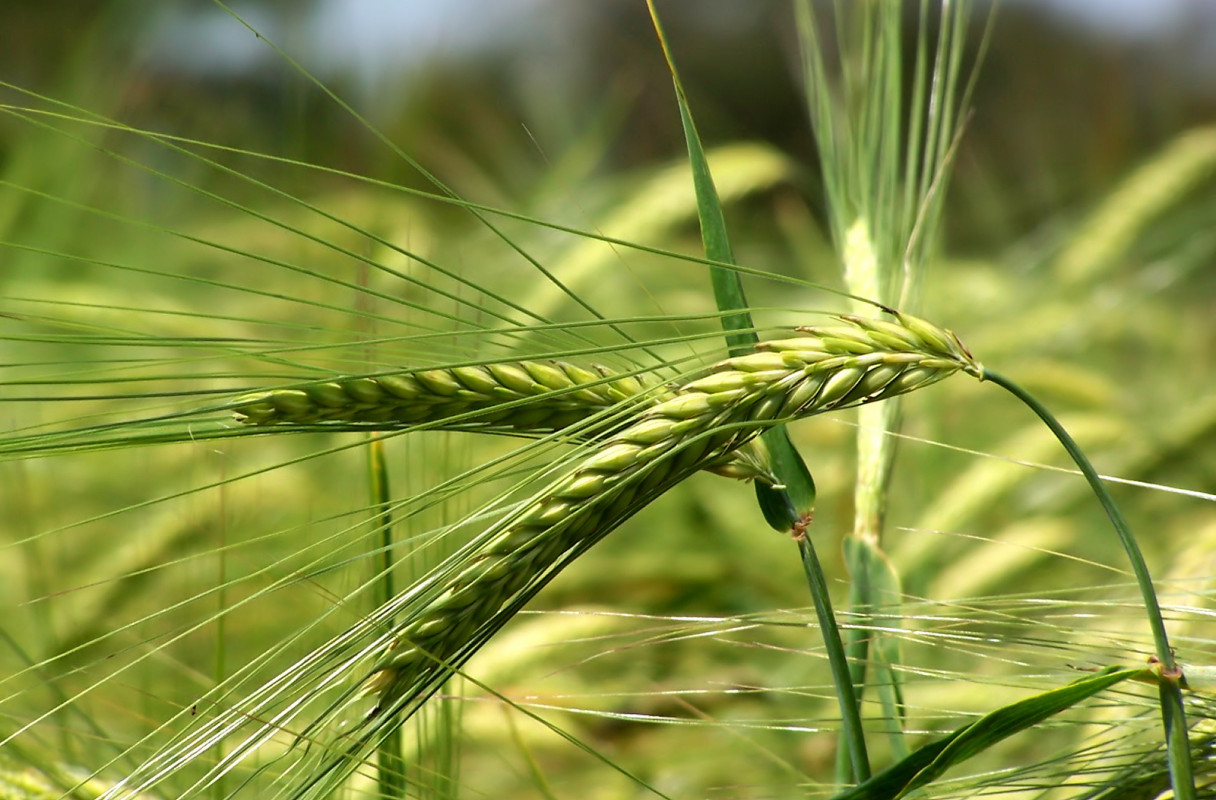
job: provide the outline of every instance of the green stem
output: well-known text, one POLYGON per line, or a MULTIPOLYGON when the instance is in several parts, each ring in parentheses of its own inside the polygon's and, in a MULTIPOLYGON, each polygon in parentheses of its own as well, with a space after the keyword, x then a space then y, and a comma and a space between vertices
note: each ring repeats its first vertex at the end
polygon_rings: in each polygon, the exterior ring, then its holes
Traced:
MULTIPOLYGON (((864 562, 866 556, 861 551, 846 549, 845 562, 851 578, 848 611, 859 624, 846 630, 844 636, 844 652, 856 703, 860 704, 865 692, 870 639, 874 634, 874 627, 869 612, 873 600, 869 577, 869 565, 864 562)), ((838 748, 835 767, 837 783, 843 783, 850 767, 849 758, 853 749, 847 745, 846 732, 842 731, 839 737, 841 744, 838 748)))
MULTIPOLYGON (((391 510, 391 496, 382 440, 376 436, 368 442, 368 469, 370 481, 372 506, 375 513, 375 523, 381 533, 373 561, 378 579, 375 584, 375 601, 377 609, 383 607, 395 596, 393 577, 393 518, 391 510)), ((406 796, 405 766, 402 751, 401 727, 393 725, 377 746, 377 775, 380 800, 398 800, 406 796)))
POLYGON ((825 577, 809 536, 804 534, 797 537, 800 554, 820 625, 841 711, 844 739, 848 749, 855 782, 861 783, 869 779, 871 775, 859 708, 843 644, 835 620, 825 577))
POLYGON ((380 534, 374 562, 377 579, 375 586, 375 601, 378 608, 388 603, 395 595, 392 552, 394 544, 393 521, 388 475, 384 454, 383 441, 378 437, 374 437, 369 440, 368 455, 368 465, 371 489, 371 498, 376 515, 376 524, 380 534))
POLYGON ((999 373, 984 369, 982 378, 1006 389, 1031 408, 1052 431, 1077 465, 1109 517, 1118 535, 1128 557, 1146 608, 1155 643, 1157 657, 1167 672, 1175 669, 1174 657, 1170 647, 1159 604, 1147 565, 1131 531, 1101 478, 1070 434, 1046 408, 1020 386, 999 373))
POLYGON ((1191 760, 1191 751, 1180 684, 1180 670, 1163 677, 1158 684, 1160 704, 1167 748, 1167 760, 1171 782, 1175 797, 1181 800, 1195 800, 1196 796, 1191 760))
POLYGON ((1157 659, 1161 665, 1160 698, 1166 739, 1171 780, 1176 797, 1185 800, 1195 797, 1183 700, 1180 685, 1182 675, 1176 664, 1169 642, 1158 600, 1148 568, 1134 536, 1101 478, 1075 441, 1054 416, 1027 391, 1000 373, 985 370, 978 376, 1007 390, 1034 411, 1056 436, 1085 477, 1114 526, 1130 562, 1140 590, 1154 639, 1157 659))
MULTIPOLYGON (((217 591, 216 642, 215 657, 213 663, 213 678, 215 687, 222 686, 225 680, 227 659, 226 646, 227 641, 226 626, 228 607, 227 596, 228 581, 227 558, 229 553, 227 538, 227 481, 220 483, 219 493, 218 536, 217 543, 218 559, 217 591)), ((224 776, 219 776, 213 785, 214 798, 223 798, 226 794, 224 776)), ((224 758, 224 747, 222 742, 217 741, 212 749, 212 756, 218 764, 224 758)), ((221 471, 221 478, 226 480, 226 466, 221 471)))

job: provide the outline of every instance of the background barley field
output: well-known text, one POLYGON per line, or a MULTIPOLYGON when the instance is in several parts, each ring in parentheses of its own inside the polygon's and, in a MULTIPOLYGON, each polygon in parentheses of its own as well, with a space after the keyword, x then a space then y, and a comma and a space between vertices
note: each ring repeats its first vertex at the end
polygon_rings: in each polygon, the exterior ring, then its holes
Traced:
MULTIPOLYGON (((203 717, 245 704, 257 687, 369 614, 469 541, 496 514, 577 457, 579 444, 436 430, 384 435, 379 474, 363 430, 260 434, 232 419, 233 399, 268 387, 460 363, 550 357, 671 382, 727 355, 704 255, 679 106, 644 3, 457 2, 464 17, 396 26, 376 3, 136 3, 51 1, 0 8, 0 741, 0 797, 98 797, 203 717)), ((970 15, 961 74, 980 64, 913 311, 956 332, 980 360, 1019 380, 1059 415, 1111 483, 1152 568, 1180 662, 1215 664, 1216 438, 1216 90, 1210 80, 1216 21, 1200 1, 1144 33, 1090 28, 1035 4, 1009 2, 990 24, 984 3, 970 15)), ((698 473, 569 566, 401 730, 405 795, 423 797, 828 797, 837 790, 840 714, 795 546, 767 525, 747 484, 698 473)), ((1011 397, 961 377, 913 394, 902 403, 880 551, 896 581, 873 614, 853 613, 843 541, 854 526, 859 417, 850 411, 789 426, 819 488, 812 533, 845 631, 864 628, 885 644, 866 657, 898 674, 903 700, 899 735, 883 694, 870 686, 862 704, 874 766, 1016 698, 1058 686, 1101 666, 1141 666, 1154 651, 1134 583, 1102 512, 1047 430, 1011 397)), ((659 3, 762 338, 849 309, 830 185, 809 119, 793 4, 659 3)), ((1168 788, 1152 688, 1128 683, 989 750, 931 785, 931 796, 1152 797, 1168 788)), ((200 791, 204 796, 261 796, 258 768, 301 746, 296 726, 269 738, 259 755, 200 791)), ((1198 786, 1211 785, 1212 712, 1202 692, 1188 696, 1198 786)), ((218 740, 144 796, 177 797, 235 746, 218 740)), ((386 790, 370 760, 334 796, 372 797, 386 790)), ((910 61, 922 20, 909 2, 902 37, 910 61)), ((825 23, 819 46, 848 50, 847 35, 825 23)), ((927 38, 935 41, 940 5, 931 2, 927 38)))

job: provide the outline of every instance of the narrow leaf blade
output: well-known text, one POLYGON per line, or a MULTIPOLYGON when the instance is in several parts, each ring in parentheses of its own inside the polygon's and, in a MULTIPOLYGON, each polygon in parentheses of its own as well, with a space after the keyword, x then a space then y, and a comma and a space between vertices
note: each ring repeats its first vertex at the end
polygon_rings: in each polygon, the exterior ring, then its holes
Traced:
POLYGON ((892 800, 935 780, 946 771, 1014 734, 1032 727, 1088 698, 1129 678, 1144 676, 1146 672, 1144 668, 1124 669, 1112 667, 1059 688, 1045 692, 1000 708, 942 738, 923 746, 901 761, 873 776, 870 780, 834 796, 833 800, 892 800))
MULTIPOLYGON (((815 485, 809 469, 789 439, 783 426, 765 431, 763 438, 770 454, 774 473, 781 486, 770 486, 757 482, 755 486, 758 503, 767 522, 776 530, 784 532, 810 519, 815 499, 815 485)), ((697 202, 698 215, 706 257, 721 264, 734 264, 734 259, 719 196, 713 181, 708 162, 662 27, 651 4, 651 16, 672 76, 685 135, 697 202)), ((739 273, 722 266, 710 266, 711 280, 717 306, 724 314, 721 319, 730 353, 734 356, 749 353, 758 341, 739 273)))

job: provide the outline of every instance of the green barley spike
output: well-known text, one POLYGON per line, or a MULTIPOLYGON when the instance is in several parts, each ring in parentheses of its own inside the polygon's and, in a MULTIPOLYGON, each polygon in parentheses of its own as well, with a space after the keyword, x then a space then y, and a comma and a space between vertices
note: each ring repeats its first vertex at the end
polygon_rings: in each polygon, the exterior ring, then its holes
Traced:
MULTIPOLYGON (((651 385, 638 376, 620 375, 598 366, 596 373, 564 362, 520 362, 425 370, 407 373, 333 380, 289 389, 274 389, 239 398, 233 406, 236 419, 249 426, 272 427, 354 424, 368 430, 388 430, 426 424, 435 429, 538 435, 571 429, 603 413, 607 423, 590 428, 600 438, 623 426, 621 420, 607 418, 613 408, 627 402, 654 404, 672 396, 669 388, 651 385)), ((707 463, 704 469, 729 478, 773 482, 766 451, 757 440, 729 456, 707 463)))
MULTIPOLYGON (((328 798, 367 757, 385 731, 420 704, 558 572, 635 513, 694 472, 732 457, 767 426, 840 408, 881 400, 938 381, 960 370, 981 378, 984 371, 953 334, 916 318, 895 314, 895 322, 841 316, 841 326, 802 329, 797 337, 760 344, 753 353, 723 361, 704 376, 665 393, 657 403, 638 406, 617 432, 590 443, 591 453, 574 468, 485 535, 485 544, 468 552, 455 568, 421 581, 384 607, 393 613, 375 616, 377 622, 355 625, 253 693, 249 707, 232 708, 159 753, 103 795, 104 800, 141 797, 215 741, 234 739, 251 720, 265 719, 258 731, 240 733, 239 743, 183 796, 198 797, 216 780, 289 728, 298 732, 297 747, 302 749, 275 798, 328 798), (300 677, 332 686, 357 667, 352 648, 373 659, 355 685, 303 729, 293 721, 302 710, 300 677), (325 745, 317 736, 359 694, 373 697, 376 707, 325 745), (379 625, 393 617, 399 620, 387 634, 379 625), (369 635, 384 643, 376 656, 369 635)), ((408 384, 445 397, 459 397, 482 372, 461 377, 449 371, 435 371, 408 384)), ((319 390, 307 403, 320 407, 354 393, 350 386, 319 390)), ((526 389, 518 365, 493 377, 526 389)), ((245 408, 260 413, 256 402, 245 408)))
POLYGON ((532 594, 566 563, 662 493, 697 470, 729 456, 771 424, 890 397, 938 381, 959 370, 979 376, 983 371, 954 335, 919 319, 897 314, 897 323, 840 317, 847 327, 800 329, 804 336, 759 345, 754 353, 720 362, 709 375, 679 387, 666 399, 641 411, 628 425, 533 502, 466 562, 431 601, 395 629, 394 642, 375 669, 369 683, 379 694, 379 713, 389 711, 470 654, 466 643, 481 640, 480 631, 495 629, 524 593, 532 594))
POLYGON ((562 362, 521 362, 425 370, 407 373, 334 380, 290 389, 276 389, 243 397, 233 406, 237 420, 252 426, 309 425, 328 423, 366 423, 368 428, 383 429, 416 425, 451 418, 461 418, 460 428, 536 434, 558 431, 646 392, 662 397, 662 387, 650 387, 637 377, 615 375, 603 369, 599 374, 562 362))

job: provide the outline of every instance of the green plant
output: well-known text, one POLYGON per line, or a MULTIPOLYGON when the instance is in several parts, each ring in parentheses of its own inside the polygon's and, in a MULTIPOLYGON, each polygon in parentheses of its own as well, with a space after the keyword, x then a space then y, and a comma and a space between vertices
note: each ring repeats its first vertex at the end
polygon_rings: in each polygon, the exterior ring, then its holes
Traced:
MULTIPOLYGON (((671 769, 698 788, 760 784, 786 795, 830 774, 818 753, 851 754, 834 783, 877 777, 851 793, 882 797, 914 785, 949 796, 1092 770, 1097 791, 1115 792, 1133 755, 1163 771, 1155 720, 1124 681, 1136 677, 1178 695, 1161 635, 1161 667, 1105 671, 1073 683, 1070 664, 1091 670, 1149 653, 1133 599, 1094 578, 1092 563, 1112 561, 1074 489, 1051 472, 938 452, 941 444, 979 441, 982 451, 1045 461, 1047 436, 990 437, 1021 423, 998 400, 947 384, 913 407, 902 429, 892 402, 862 413, 855 481, 839 422, 792 430, 821 487, 817 523, 806 527, 813 491, 794 498, 768 447, 717 465, 715 457, 799 410, 755 389, 831 366, 840 404, 913 381, 905 364, 858 362, 852 349, 912 347, 907 328, 876 322, 810 334, 840 354, 791 367, 780 348, 745 356, 749 336, 804 323, 812 308, 839 313, 837 294, 779 274, 829 258, 803 208, 778 194, 757 216, 785 219, 783 228, 726 227, 725 219, 794 175, 787 159, 766 148, 703 148, 685 95, 677 95, 698 190, 673 166, 655 170, 611 198, 583 198, 612 221, 612 240, 519 215, 456 199, 445 188, 421 192, 128 127, 69 104, 22 94, 4 108, 26 140, 21 174, 5 176, 5 335, 17 356, 4 375, 6 514, 23 611, 7 627, 6 738, 35 785, 88 796, 131 774, 169 795, 359 792, 451 796, 508 781, 552 795, 586 795, 581 779, 673 796, 671 769), (833 533, 845 529, 850 594, 841 611, 848 677, 818 678, 818 648, 781 537, 756 537, 759 516, 746 491, 690 478, 645 512, 643 502, 704 465, 769 486, 769 523, 794 524, 808 565, 816 539, 827 571, 809 570, 820 610, 839 585, 833 533), (525 616, 485 643, 560 568, 566 569, 539 601, 558 608, 611 603, 615 614, 525 616), (781 360, 771 373, 699 372, 720 357, 724 320, 743 364, 781 360), (425 374, 427 411, 373 410, 385 396, 409 400, 425 374), (870 751, 833 740, 857 688, 856 732, 870 751), (634 534, 573 559, 635 510, 634 534), (552 493, 606 483, 628 458, 631 478, 584 498, 552 493), (157 201, 110 197, 96 186, 155 186, 157 201), (1044 749, 1010 740, 1007 760, 989 749, 1011 732, 1031 727, 1044 749), (89 166, 79 184, 55 179, 65 151, 89 166), (895 437, 906 436, 920 469, 893 469, 895 437), (701 224, 706 260, 681 255, 693 220, 701 224), (1026 688, 1030 699, 1001 708, 991 684, 1026 688), (458 667, 478 702, 438 687, 458 667), (855 522, 842 525, 839 497, 856 486, 855 522), (979 772, 955 785, 943 771, 964 759, 979 772), (703 436, 683 449, 670 434, 685 422, 703 436), (304 195, 298 187, 332 181, 358 188, 304 195), (603 770, 560 764, 572 751, 599 760, 603 770), (688 393, 726 398, 710 417, 688 393), (465 738, 489 743, 456 760, 451 750, 465 738), (687 191, 678 203, 660 202, 676 176, 687 191), (82 486, 67 507, 49 486, 82 486), (1033 609, 1056 608, 1065 621, 1043 623, 1033 609), (1046 510, 1026 499, 1058 485, 1046 510), (719 312, 709 312, 709 278, 718 282, 719 312), (410 727, 398 723, 435 690, 410 727), (1101 691, 1112 707, 1077 705, 1101 691), (528 439, 468 437, 484 430, 528 439), (631 248, 634 233, 660 245, 631 248), (503 393, 486 378, 519 383, 503 393), (687 422, 667 416, 695 405, 687 422)), ((834 236, 850 293, 904 310, 923 296, 983 354, 1065 407, 1091 402, 1107 416, 1067 421, 1078 438, 1129 445, 1110 454, 1121 475, 1182 486, 1169 465, 1196 457, 1216 415, 1201 406, 1158 447, 1141 451, 1103 399, 1119 394, 1080 356, 1131 324, 1090 312, 1077 354, 1062 350, 1077 298, 1036 295, 990 264, 950 264, 948 293, 919 272, 930 260, 957 134, 961 13, 929 35, 930 3, 922 3, 911 105, 902 111, 895 5, 866 2, 841 15, 836 41, 845 55, 837 104, 811 4, 802 5, 802 34, 834 236)), ((1187 375, 1164 359, 1146 367, 1170 387, 1187 375)), ((1173 639, 1202 661, 1210 643, 1196 632, 1173 639)), ((1075 270, 1077 286, 1114 259, 1108 252, 1075 270)), ((1125 249, 1145 228, 1139 214, 1112 241, 1125 249)), ((1136 528, 1156 517, 1152 502, 1134 507, 1136 528)), ((467 188, 491 181, 450 168, 467 188)), ((1097 214, 1092 231, 1121 224, 1097 214)))

